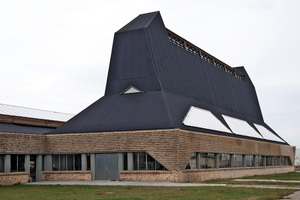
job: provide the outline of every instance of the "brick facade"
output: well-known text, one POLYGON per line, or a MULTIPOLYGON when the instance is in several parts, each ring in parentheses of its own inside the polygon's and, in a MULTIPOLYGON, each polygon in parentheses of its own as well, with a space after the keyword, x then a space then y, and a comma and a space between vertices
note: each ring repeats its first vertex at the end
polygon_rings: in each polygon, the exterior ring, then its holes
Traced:
POLYGON ((12 173, 0 173, 0 186, 9 185, 11 185, 23 183, 28 183, 29 181, 29 174, 25 172, 16 172, 12 173))
MULTIPOLYGON (((93 153, 126 152, 147 152, 154 158, 164 165, 169 171, 144 171, 120 172, 120 180, 160 181, 174 181, 179 182, 196 181, 212 179, 241 177, 259 174, 278 173, 292 171, 294 167, 295 147, 262 141, 225 136, 189 131, 178 129, 166 129, 164 130, 155 130, 133 131, 114 132, 92 133, 60 134, 46 135, 15 133, 0 133, 0 153, 5 154, 9 153, 32 154, 40 154, 93 153), (189 170, 184 170, 193 152, 199 152, 215 152, 278 156, 289 156, 293 164, 292 166, 280 167, 264 167, 247 169, 245 168, 240 169, 234 168, 228 169, 189 170)), ((42 172, 42 180, 91 180, 91 172, 66 171, 68 172, 42 172)))
POLYGON ((45 172, 42 172, 42 181, 91 181, 92 179, 91 171, 49 171, 45 172))

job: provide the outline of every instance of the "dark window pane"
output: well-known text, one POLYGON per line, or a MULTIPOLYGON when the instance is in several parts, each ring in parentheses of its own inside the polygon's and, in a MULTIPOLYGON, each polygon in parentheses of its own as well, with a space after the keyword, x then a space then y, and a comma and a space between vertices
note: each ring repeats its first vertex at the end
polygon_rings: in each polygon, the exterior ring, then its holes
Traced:
POLYGON ((128 170, 128 166, 127 153, 123 153, 123 170, 128 170))
POLYGON ((81 170, 82 169, 81 164, 81 154, 75 154, 75 170, 81 170))
POLYGON ((90 171, 91 170, 90 165, 90 154, 87 154, 87 170, 90 171))
POLYGON ((153 158, 148 154, 147 155, 147 170, 155 170, 155 159, 153 158))
POLYGON ((59 155, 52 155, 52 170, 55 171, 59 171, 59 155))
POLYGON ((18 164, 17 165, 18 161, 18 156, 16 155, 11 155, 11 172, 17 172, 18 164))
POLYGON ((60 171, 66 171, 66 155, 60 155, 60 171))
POLYGON ((0 155, 0 172, 4 172, 4 155, 0 155))
POLYGON ((25 170, 25 155, 18 155, 18 171, 20 172, 24 172, 25 170))
POLYGON ((74 169, 73 166, 73 154, 68 154, 67 157, 67 170, 72 171, 74 169))
POLYGON ((166 170, 166 168, 157 161, 156 162, 156 170, 166 170))
POLYGON ((143 153, 139 153, 139 170, 146 170, 146 154, 144 151, 143 153))
POLYGON ((138 161, 138 153, 133 153, 133 158, 134 166, 134 170, 139 170, 138 161))

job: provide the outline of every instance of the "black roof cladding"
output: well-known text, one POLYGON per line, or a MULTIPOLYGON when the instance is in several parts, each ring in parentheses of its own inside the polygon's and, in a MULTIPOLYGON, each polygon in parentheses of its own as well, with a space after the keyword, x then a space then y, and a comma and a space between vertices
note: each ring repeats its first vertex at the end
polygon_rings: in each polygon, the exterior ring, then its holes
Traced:
MULTIPOLYGON (((182 121, 190 106, 197 106, 209 110, 227 126, 226 122, 222 118, 220 114, 224 114, 245 120, 250 124, 254 122, 263 125, 272 132, 276 134, 273 130, 264 123, 255 89, 246 71, 243 67, 234 68, 245 75, 245 82, 217 68, 211 64, 178 47, 170 42, 168 34, 159 11, 140 15, 115 33, 106 88, 105 95, 66 123, 49 134, 98 132, 111 131, 142 130, 171 128, 194 129, 183 125, 182 121), (120 95, 128 86, 134 86, 145 93, 140 94, 120 95)), ((220 132, 197 129, 202 131, 220 134, 220 132)))

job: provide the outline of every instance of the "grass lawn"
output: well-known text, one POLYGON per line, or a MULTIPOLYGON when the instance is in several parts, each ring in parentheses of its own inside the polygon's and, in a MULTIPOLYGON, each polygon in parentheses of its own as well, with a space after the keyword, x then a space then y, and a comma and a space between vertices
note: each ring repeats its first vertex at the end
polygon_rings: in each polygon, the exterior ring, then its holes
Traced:
POLYGON ((296 180, 300 181, 300 173, 298 172, 288 172, 290 173, 278 174, 264 175, 256 176, 246 177, 246 179, 267 179, 284 180, 296 180))
MULTIPOLYGON (((274 182, 267 182, 249 181, 244 181, 246 182, 240 181, 231 181, 235 179, 222 179, 220 180, 213 180, 205 181, 205 183, 209 183, 236 184, 256 185, 280 185, 289 187, 296 186, 300 186, 300 183, 292 183, 274 182)), ((269 180, 267 179, 284 180, 295 180, 300 181, 300 173, 298 172, 290 172, 288 173, 280 174, 264 175, 247 177, 241 178, 244 179, 264 179, 269 180)))
POLYGON ((43 186, 35 185, 15 185, 13 186, 8 186, 0 187, 0 199, 2 200, 11 199, 9 200, 20 199, 24 200, 28 199, 32 200, 37 199, 92 199, 117 199, 124 200, 128 199, 132 200, 139 199, 175 199, 194 200, 198 199, 213 200, 235 200, 233 199, 242 200, 258 200, 279 199, 292 193, 296 190, 257 189, 251 188, 239 188, 217 187, 144 187, 110 186, 67 186, 53 185, 49 186, 41 185, 43 186))

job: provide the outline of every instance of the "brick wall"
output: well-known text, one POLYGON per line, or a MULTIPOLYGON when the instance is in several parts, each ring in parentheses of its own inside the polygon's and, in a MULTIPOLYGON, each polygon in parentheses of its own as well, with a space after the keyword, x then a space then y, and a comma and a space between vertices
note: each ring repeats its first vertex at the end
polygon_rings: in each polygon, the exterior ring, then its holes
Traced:
POLYGON ((91 181, 91 171, 49 171, 47 171, 42 172, 42 181, 91 181))
POLYGON ((45 147, 46 146, 45 141, 45 137, 44 135, 34 134, 14 133, 8 133, 0 132, 0 152, 9 153, 44 153, 45 147))
POLYGON ((266 142, 245 139, 201 133, 176 129, 171 129, 167 130, 131 131, 116 132, 94 133, 63 134, 59 135, 47 135, 47 145, 45 150, 47 153, 90 152, 107 152, 146 151, 163 164, 169 169, 174 170, 184 170, 187 163, 190 157, 194 151, 222 152, 235 153, 271 155, 277 155, 290 156, 293 162, 295 147, 266 142))
POLYGON ((172 182, 176 181, 175 177, 173 173, 168 171, 122 171, 120 174, 120 180, 123 181, 139 181, 156 182, 172 182))
POLYGON ((249 176, 260 175, 264 175, 282 173, 286 173, 294 171, 294 168, 290 166, 285 167, 281 167, 275 166, 277 167, 267 167, 245 168, 235 168, 219 169, 197 170, 186 170, 182 171, 178 177, 177 182, 188 182, 203 181, 215 179, 220 179, 239 178, 249 176))
POLYGON ((28 183, 29 181, 29 173, 23 172, 17 172, 13 173, 0 173, 0 186, 6 185, 10 185, 22 183, 28 183))

